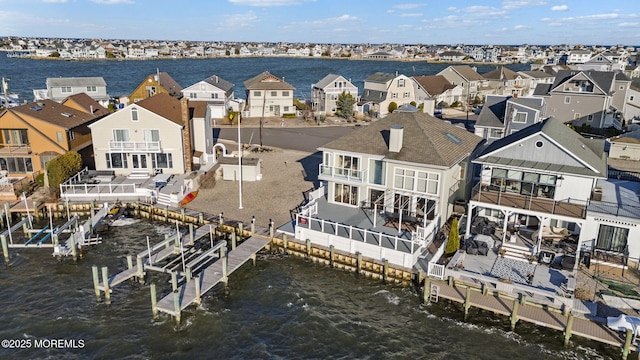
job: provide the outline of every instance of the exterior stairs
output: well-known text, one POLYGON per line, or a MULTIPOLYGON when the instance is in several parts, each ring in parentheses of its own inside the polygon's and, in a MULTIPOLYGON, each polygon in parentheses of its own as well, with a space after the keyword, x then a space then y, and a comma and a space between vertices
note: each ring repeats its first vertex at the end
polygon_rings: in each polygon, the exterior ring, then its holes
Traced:
POLYGON ((146 171, 137 171, 133 170, 127 177, 129 179, 142 179, 140 180, 148 179, 150 176, 148 172, 146 171))
POLYGON ((500 253, 504 252, 504 257, 523 261, 529 261, 530 256, 532 256, 532 249, 527 246, 520 245, 513 243, 508 242, 510 241, 504 241, 500 249, 500 253))
POLYGON ((172 202, 172 200, 170 194, 164 193, 160 191, 159 190, 157 199, 156 204, 160 206, 167 206, 172 207, 170 206, 175 206, 172 202))

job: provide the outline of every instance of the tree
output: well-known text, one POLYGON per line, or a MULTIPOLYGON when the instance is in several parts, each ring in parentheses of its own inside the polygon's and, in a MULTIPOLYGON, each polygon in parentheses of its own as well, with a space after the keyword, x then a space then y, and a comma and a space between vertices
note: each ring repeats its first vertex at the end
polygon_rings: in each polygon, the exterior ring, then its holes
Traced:
POLYGON ((57 192, 59 189, 59 185, 77 173, 82 169, 82 159, 79 153, 74 151, 70 151, 53 159, 47 163, 46 167, 49 181, 49 186, 57 192))
POLYGON ((353 117, 354 114, 353 107, 356 102, 356 100, 351 93, 346 93, 348 92, 344 91, 338 96, 336 103, 336 115, 343 118, 347 119, 353 117))
POLYGON ((460 247, 460 242, 458 228, 458 219, 454 218, 452 221, 450 230, 445 250, 445 254, 449 255, 455 253, 460 247))
POLYGON ((395 111, 398 107, 397 103, 395 102, 391 102, 388 107, 388 109, 389 113, 393 113, 393 111, 395 111))

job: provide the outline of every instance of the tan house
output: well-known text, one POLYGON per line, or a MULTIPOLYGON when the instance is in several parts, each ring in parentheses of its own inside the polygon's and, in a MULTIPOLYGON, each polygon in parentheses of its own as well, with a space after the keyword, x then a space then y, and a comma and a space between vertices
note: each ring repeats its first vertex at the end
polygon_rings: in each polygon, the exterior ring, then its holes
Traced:
POLYGON ((377 72, 364 80, 364 89, 358 105, 359 110, 364 113, 372 113, 376 117, 384 117, 390 113, 389 108, 392 103, 395 103, 395 109, 416 101, 416 95, 412 79, 402 74, 393 74, 377 72))
POLYGON ((192 171, 194 162, 202 164, 200 157, 206 162, 205 153, 207 146, 212 147, 213 143, 207 134, 213 135, 209 123, 203 120, 206 103, 190 104, 187 98, 179 100, 166 93, 161 93, 126 107, 90 125, 94 148, 96 170, 112 171, 116 175, 134 175, 142 177, 159 173, 174 174, 181 174, 192 171), (198 160, 193 159, 197 152, 198 160))
POLYGON ((160 72, 148 75, 129 96, 128 98, 120 98, 120 103, 126 106, 131 103, 135 103, 159 93, 166 93, 173 97, 178 98, 182 97, 182 88, 167 72, 160 72))
MULTIPOLYGON (((104 107, 93 114, 49 100, 42 100, 7 109, 0 114, 0 158, 0 170, 6 171, 8 176, 26 176, 32 178, 42 171, 50 160, 69 151, 76 151, 83 155, 83 159, 86 163, 90 157, 92 140, 90 131, 87 126, 102 116, 104 107)), ((67 99, 69 104, 76 103, 76 98, 67 99)))
POLYGON ((246 90, 247 105, 245 109, 245 116, 250 117, 279 117, 288 114, 296 114, 296 109, 293 103, 293 92, 296 88, 282 80, 266 71, 244 82, 246 90))

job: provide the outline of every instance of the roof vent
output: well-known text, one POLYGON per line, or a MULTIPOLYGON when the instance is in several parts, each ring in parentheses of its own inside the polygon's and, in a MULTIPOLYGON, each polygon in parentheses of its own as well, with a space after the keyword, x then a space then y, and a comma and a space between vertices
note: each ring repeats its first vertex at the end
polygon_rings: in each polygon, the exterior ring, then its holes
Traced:
POLYGON ((72 117, 73 115, 67 112, 62 112, 61 115, 67 117, 72 117))
POLYGON ((389 145, 389 151, 398 153, 402 149, 403 143, 403 127, 398 125, 393 125, 390 130, 389 145))
POLYGON ((38 106, 33 106, 29 108, 34 111, 38 111, 42 110, 42 108, 38 106))

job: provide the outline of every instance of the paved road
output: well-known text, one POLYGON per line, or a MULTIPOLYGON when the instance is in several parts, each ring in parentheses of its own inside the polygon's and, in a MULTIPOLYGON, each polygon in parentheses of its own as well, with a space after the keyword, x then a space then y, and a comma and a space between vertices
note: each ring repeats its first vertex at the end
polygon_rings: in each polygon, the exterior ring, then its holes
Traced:
MULTIPOLYGON (((264 146, 270 146, 287 149, 310 152, 315 152, 317 148, 339 137, 350 133, 359 128, 358 126, 324 126, 322 127, 310 127, 280 128, 266 127, 262 129, 264 146)), ((260 132, 259 128, 241 128, 241 138, 243 143, 260 144, 260 132)), ((214 128, 214 138, 226 140, 237 141, 237 128, 225 127, 223 128, 214 128)))

